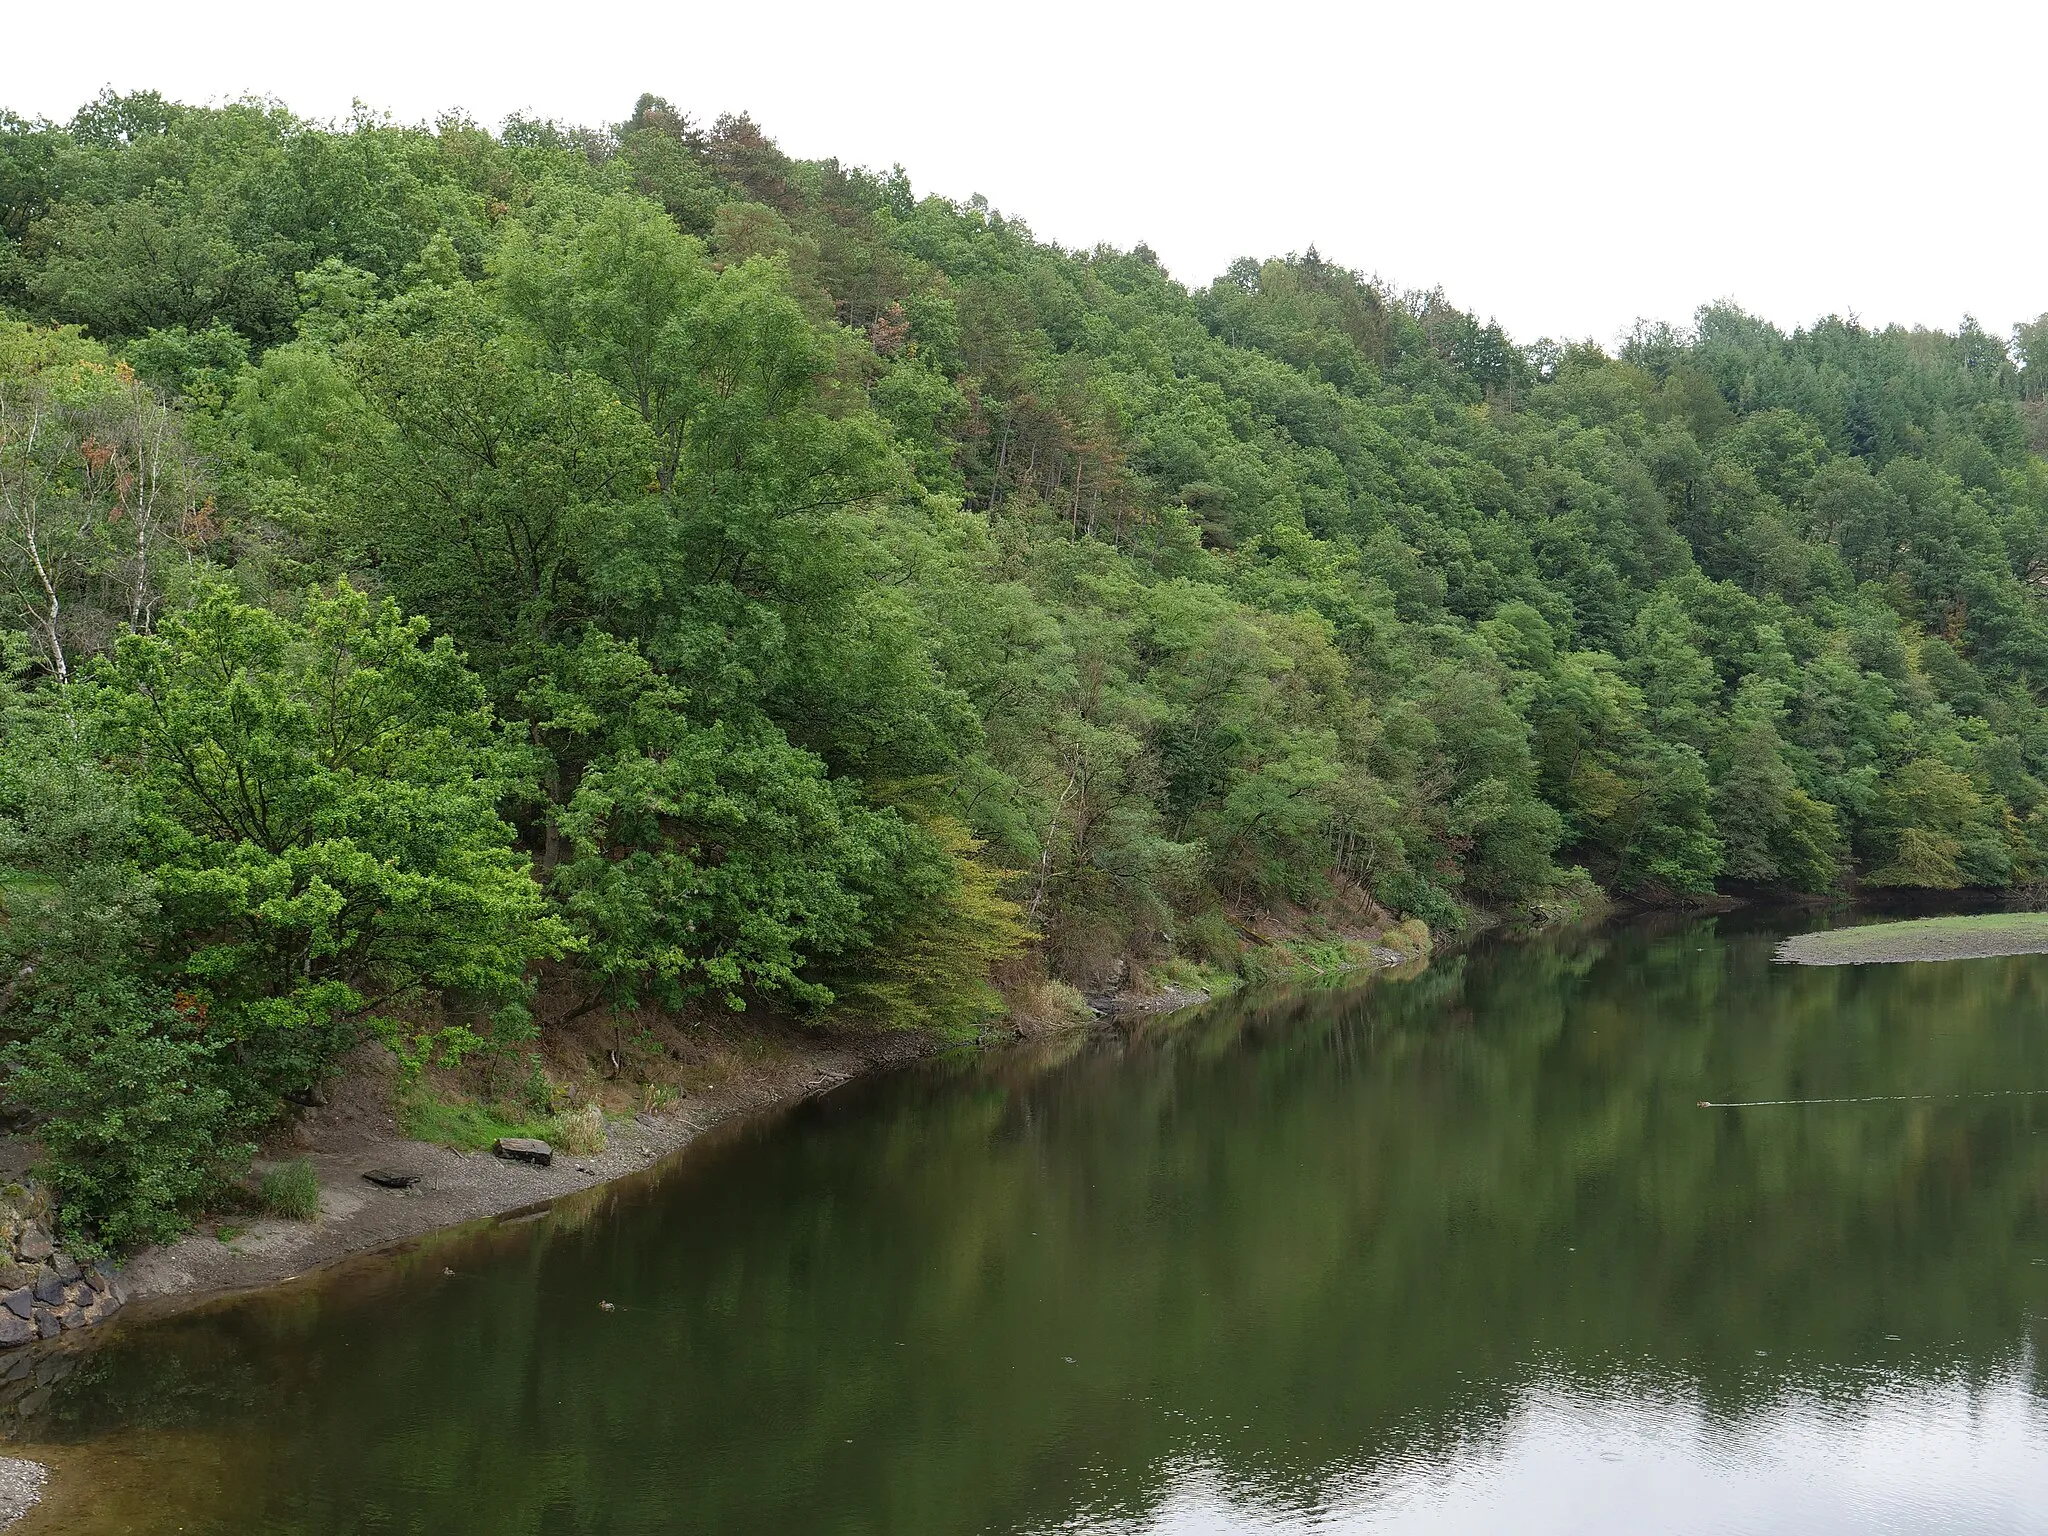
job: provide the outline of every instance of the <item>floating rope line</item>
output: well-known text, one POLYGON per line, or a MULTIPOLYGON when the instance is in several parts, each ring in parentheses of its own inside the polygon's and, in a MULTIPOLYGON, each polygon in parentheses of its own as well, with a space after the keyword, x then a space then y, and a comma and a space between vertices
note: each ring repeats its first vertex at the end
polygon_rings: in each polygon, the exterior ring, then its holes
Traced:
POLYGON ((1807 1098, 1758 1101, 1697 1101, 1696 1107, 1704 1109, 1854 1104, 1881 1102, 1907 1102, 1992 1097, 2033 1096, 2048 1095, 2048 1088, 2031 1089, 1968 1091, 1963 1092, 1845 1097, 1807 1098))

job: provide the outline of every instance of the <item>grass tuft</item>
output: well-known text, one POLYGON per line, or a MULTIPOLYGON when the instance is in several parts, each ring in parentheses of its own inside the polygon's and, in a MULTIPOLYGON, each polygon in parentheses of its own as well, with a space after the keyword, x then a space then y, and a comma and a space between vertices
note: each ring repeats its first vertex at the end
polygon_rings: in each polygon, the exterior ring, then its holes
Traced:
POLYGON ((604 1152, 608 1141, 605 1116, 600 1106, 593 1102, 555 1116, 547 1123, 548 1128, 543 1137, 560 1150, 576 1155, 594 1155, 604 1152))
POLYGON ((465 1150, 486 1150, 502 1137, 546 1137, 548 1121, 501 1105, 488 1105, 465 1099, 445 1099, 423 1088, 405 1096, 398 1106, 397 1117, 401 1131, 410 1138, 465 1150))
POLYGON ((319 1181, 310 1160, 301 1158, 275 1165, 261 1173, 258 1188, 258 1199, 261 1206, 268 1213, 296 1220, 311 1221, 317 1217, 319 1210, 319 1181))
POLYGON ((551 1116, 535 1115, 528 1109, 504 1103, 488 1104, 466 1099, 444 1098, 422 1087, 401 1099, 396 1112, 400 1129, 408 1137, 467 1151, 489 1150, 501 1137, 535 1137, 570 1155, 594 1155, 605 1150, 607 1143, 606 1121, 601 1107, 594 1103, 551 1116))

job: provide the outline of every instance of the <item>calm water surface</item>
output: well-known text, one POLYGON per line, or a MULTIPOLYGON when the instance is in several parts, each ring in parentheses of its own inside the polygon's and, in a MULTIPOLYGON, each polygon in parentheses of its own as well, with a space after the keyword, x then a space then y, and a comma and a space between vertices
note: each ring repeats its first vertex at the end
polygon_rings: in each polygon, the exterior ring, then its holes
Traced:
POLYGON ((215 1310, 117 1331, 20 1431, 59 1467, 57 1497, 24 1531, 588 1536, 654 1533, 1579 1532, 2048 1532, 2048 1389, 2040 1363, 2048 1298, 2048 1094, 2048 999, 2048 958, 1827 970, 1771 967, 1772 933, 1723 919, 1505 944, 1357 989, 1230 1006, 1037 1051, 942 1063, 862 1084, 688 1156, 663 1179, 558 1208, 553 1216, 215 1310), (1901 1102, 1701 1109, 1696 1101, 1944 1094, 1901 1102))

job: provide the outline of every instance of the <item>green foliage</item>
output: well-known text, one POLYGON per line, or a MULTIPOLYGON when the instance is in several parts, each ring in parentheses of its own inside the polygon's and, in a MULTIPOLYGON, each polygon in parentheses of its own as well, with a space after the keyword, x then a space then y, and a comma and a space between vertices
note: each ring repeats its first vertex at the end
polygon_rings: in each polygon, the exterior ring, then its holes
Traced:
POLYGON ((595 1103, 557 1113, 535 1111, 532 1105, 484 1102, 464 1097, 444 1095, 424 1086, 414 1086, 401 1093, 397 1102, 397 1123, 405 1136, 467 1151, 487 1151, 502 1137, 529 1137, 548 1141, 556 1150, 574 1155, 592 1155, 603 1152, 607 1143, 604 1114, 595 1103))
POLYGON ((208 1038, 192 1000, 135 971, 146 954, 157 914, 154 888, 132 863, 133 799, 127 786, 97 763, 62 710, 24 698, 8 681, 0 687, 0 852, 0 960, 12 982, 0 994, 8 1095, 39 1116, 45 1173, 62 1197, 67 1242, 82 1251, 107 1251, 173 1235, 190 1212, 226 1188, 249 1154, 252 1119, 238 1106, 216 1042, 208 1038))
POLYGON ((344 586, 288 619, 211 589, 149 636, 127 636, 90 682, 13 700, 0 765, 0 859, 4 859, 11 975, 12 1093, 46 1118, 40 1134, 70 1222, 103 1246, 165 1236, 229 1177, 284 1094, 325 1077, 368 1008, 431 994, 458 1009, 518 1001, 531 958, 559 951, 563 937, 492 806, 505 784, 487 716, 453 648, 344 586))
POLYGON ((16 1026, 22 1038, 12 1055, 9 1092, 44 1118, 39 1134, 44 1150, 44 1171, 62 1196, 67 1240, 77 1252, 113 1251, 177 1235, 190 1213, 223 1191, 254 1149, 247 1137, 251 1118, 237 1102, 232 1077, 192 1016, 167 996, 121 977, 105 982, 41 989, 16 1026))
POLYGON ((315 1082, 349 1040, 353 1020, 430 988, 476 1005, 518 999, 528 961, 560 950, 563 941, 493 805, 508 785, 477 687, 451 643, 342 584, 333 596, 310 594, 298 621, 252 606, 214 588, 152 635, 124 636, 96 691, 118 763, 135 785, 140 856, 161 901, 169 974, 192 994, 213 1039, 229 1043, 251 1093, 276 1095, 315 1082))
POLYGON ((2010 873, 2010 857, 1992 821, 1990 809, 1967 774, 1937 759, 1922 756, 1905 763, 1880 788, 1874 811, 1874 837, 1888 854, 1869 876, 1873 884, 1953 889, 1966 884, 2002 884, 2010 873))
POLYGON ((937 817, 922 828, 945 861, 926 868, 917 884, 906 883, 897 903, 900 912, 893 927, 860 960, 859 969, 839 985, 839 1001, 848 1011, 890 1027, 919 1027, 947 1036, 964 1036, 1001 1010, 1001 1000, 988 978, 991 970, 1034 938, 1017 903, 1002 895, 1002 874, 978 857, 986 846, 953 817, 937 817))
POLYGON ((418 1029, 393 1020, 377 1020, 375 1026, 379 1036, 390 1051, 397 1067, 398 1090, 402 1095, 412 1090, 430 1068, 455 1069, 470 1057, 485 1049, 487 1042, 465 1025, 450 1025, 435 1029, 418 1029))
MULTIPOLYGON (((1684 902, 1720 885, 1995 887, 2039 878, 2048 805, 2048 474, 2039 321, 1999 339, 1824 321, 1789 335, 1723 304, 1602 349, 1515 344, 1435 292, 1398 294, 1314 253, 1241 263, 1191 293, 1144 251, 1063 251, 982 205, 915 197, 904 176, 791 159, 744 116, 702 127, 651 94, 615 127, 311 124, 267 103, 202 109, 110 92, 65 125, 0 119, 0 300, 27 319, 0 321, 0 571, 23 617, 5 780, 7 945, 52 954, 75 935, 133 995, 120 1033, 67 1022, 73 1049, 178 1059, 228 1098, 209 1124, 227 1149, 381 1017, 412 1088, 433 1063, 476 1051, 491 1074, 554 1022, 527 1013, 534 961, 563 960, 569 1009, 773 1005, 956 1033, 986 1015, 988 973, 1034 933, 1057 980, 1100 985, 1136 955, 1231 963, 1223 909, 1319 904, 1352 887, 1449 933, 1478 905, 1541 918, 1619 892, 1684 902)), ((79 991, 54 967, 3 1007, 22 1072, 79 991)), ((43 1102, 99 1114, 39 1056, 43 1102)), ((165 1188, 134 1209, 167 1213, 198 1194, 165 1188)))
POLYGON ((767 733, 714 728, 673 733, 660 755, 624 754, 588 771, 560 819, 573 853, 555 872, 553 890, 582 942, 584 968, 609 1004, 630 1007, 644 996, 672 1006, 706 993, 737 1009, 749 989, 810 1006, 831 1002, 831 990, 803 974, 810 960, 841 955, 873 943, 877 898, 895 890, 916 891, 917 871, 939 857, 929 841, 895 815, 862 807, 847 784, 830 782, 816 759, 767 733))

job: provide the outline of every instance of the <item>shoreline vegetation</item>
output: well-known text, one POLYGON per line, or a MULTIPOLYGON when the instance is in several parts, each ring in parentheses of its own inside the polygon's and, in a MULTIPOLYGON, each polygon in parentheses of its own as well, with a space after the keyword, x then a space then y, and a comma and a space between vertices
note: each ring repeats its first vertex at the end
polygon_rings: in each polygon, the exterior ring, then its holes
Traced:
MULTIPOLYGON (((316 1210, 311 1221, 258 1213, 220 1215, 176 1240, 139 1250, 121 1274, 134 1305, 121 1318, 126 1327, 416 1248, 422 1243, 545 1213, 555 1202, 652 1174, 708 1134, 782 1112, 865 1074, 960 1048, 962 1042, 922 1032, 882 1031, 853 1036, 790 1027, 786 1022, 752 1020, 728 1032, 728 1049, 700 1062, 695 1090, 638 1115, 602 1117, 606 1129, 595 1152, 559 1155, 547 1169, 496 1158, 479 1145, 462 1147, 410 1137, 401 1087, 381 1046, 357 1052, 318 1106, 303 1106, 255 1169, 282 1167, 284 1154, 319 1180, 316 1210), (390 1168, 418 1175, 403 1191, 375 1186, 363 1174, 390 1168)), ((1308 987, 1354 984, 1371 973, 1408 974, 1428 964, 1434 948, 1426 926, 1410 922, 1364 936, 1307 936, 1268 921, 1245 937, 1260 958, 1236 970, 1143 975, 1054 1016, 1041 1014, 982 1034, 972 1044, 981 1049, 1122 1020, 1147 1023, 1247 986, 1308 987)), ((0 1457, 0 1530, 22 1519, 47 1491, 51 1470, 34 1459, 0 1457)), ((476 1105, 472 1093, 443 1082, 444 1105, 476 1105)), ((99 1340, 74 1333, 53 1349, 89 1350, 99 1340)))
POLYGON ((1788 334, 1725 304, 1602 346, 1506 334, 1436 291, 1401 292, 1308 250, 1181 282, 1147 248, 1064 250, 985 202, 916 194, 904 173, 791 158, 744 115, 702 124, 651 94, 615 124, 310 122, 267 100, 193 108, 148 92, 102 95, 63 124, 0 112, 0 587, 17 615, 0 646, 0 1108, 32 1135, 68 1253, 90 1258, 289 1220, 319 1203, 291 1143, 341 1101, 454 1149, 540 1132, 582 1159, 793 1037, 970 1041, 1275 976, 1337 977, 1498 921, 1542 925, 1622 902, 1712 903, 1722 890, 2011 889, 2048 872, 2048 315, 2010 332, 1873 330, 1834 316, 1788 334))
MULTIPOLYGON (((379 1045, 356 1053, 318 1106, 302 1107, 258 1158, 254 1174, 290 1165, 309 1168, 319 1181, 315 1213, 309 1220, 256 1211, 225 1210, 186 1237, 136 1252, 121 1277, 142 1319, 227 1294, 284 1282, 346 1259, 639 1175, 715 1128, 782 1109, 870 1072, 961 1047, 958 1040, 911 1031, 825 1032, 759 1019, 740 1021, 693 1061, 685 1089, 649 1094, 650 1080, 625 1083, 612 1104, 651 1103, 638 1113, 603 1112, 602 1085, 581 1103, 601 1129, 580 1151, 559 1146, 551 1169, 510 1163, 490 1155, 491 1139, 528 1127, 498 1124, 474 1083, 458 1073, 411 1085, 401 1083, 379 1045), (379 1189, 363 1176, 382 1169, 417 1174, 419 1182, 401 1191, 379 1189), (485 1130, 463 1135, 464 1113, 485 1117, 485 1130), (438 1114, 409 1109, 407 1095, 427 1098, 438 1114)), ((1433 949, 1426 928, 1412 923, 1357 938, 1307 938, 1273 930, 1259 936, 1259 959, 1235 972, 1172 969, 1086 1000, 1070 1012, 1042 1014, 981 1034, 973 1045, 993 1048, 1023 1038, 1178 1012, 1245 986, 1343 986, 1376 971, 1398 972, 1427 963, 1433 949)))
POLYGON ((1932 962, 2048 953, 2048 912, 2004 912, 1940 916, 1813 931, 1792 936, 1779 945, 1774 958, 1780 963, 1817 966, 1932 962))

